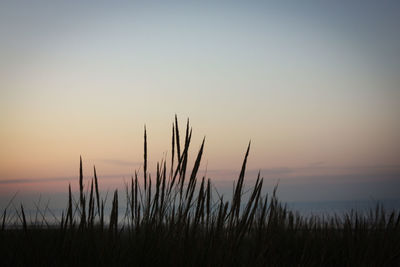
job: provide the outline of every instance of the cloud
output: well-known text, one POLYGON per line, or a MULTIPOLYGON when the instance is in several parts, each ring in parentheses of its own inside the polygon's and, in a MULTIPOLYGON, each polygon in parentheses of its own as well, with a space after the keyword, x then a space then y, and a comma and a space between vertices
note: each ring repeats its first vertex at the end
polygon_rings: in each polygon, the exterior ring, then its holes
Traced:
MULTIPOLYGON (((255 169, 250 169, 246 170, 246 174, 257 174, 260 170, 261 175, 278 174, 283 174, 292 173, 295 169, 287 167, 277 167, 279 168, 275 168, 255 169)), ((220 169, 215 169, 213 170, 207 170, 208 175, 209 174, 235 174, 239 175, 240 171, 241 170, 236 170, 228 169, 224 170, 220 169)), ((199 170, 199 172, 203 171, 205 170, 199 170)))
POLYGON ((135 166, 140 165, 143 163, 141 162, 131 161, 116 159, 101 159, 100 161, 107 164, 121 166, 135 166))
POLYGON ((325 164, 325 162, 323 161, 318 161, 316 162, 312 162, 308 165, 311 167, 312 166, 320 166, 325 164))
POLYGON ((30 183, 49 182, 60 181, 68 181, 73 179, 77 179, 74 177, 75 178, 69 177, 53 177, 49 178, 28 178, 16 179, 12 179, 0 180, 0 184, 11 184, 30 183))
POLYGON ((296 170, 295 169, 287 167, 278 167, 280 168, 275 168, 261 169, 261 174, 268 175, 286 174, 292 173, 296 170))
MULTIPOLYGON (((12 184, 33 183, 40 183, 49 182, 70 181, 77 181, 78 177, 79 176, 75 176, 71 177, 59 177, 39 178, 30 178, 12 179, 8 179, 0 180, 0 184, 12 184)), ((98 175, 99 180, 100 179, 112 179, 119 178, 130 177, 133 175, 131 174, 111 174, 109 175, 98 175)), ((84 176, 84 180, 90 179, 94 176, 84 176)))

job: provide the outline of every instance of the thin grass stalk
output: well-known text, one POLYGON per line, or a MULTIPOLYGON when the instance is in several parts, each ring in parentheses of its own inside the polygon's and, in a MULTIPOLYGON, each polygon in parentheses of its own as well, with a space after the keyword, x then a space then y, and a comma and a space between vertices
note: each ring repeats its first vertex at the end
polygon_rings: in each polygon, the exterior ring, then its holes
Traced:
MULTIPOLYGON (((261 189, 260 184, 262 187, 262 180, 260 180, 260 174, 259 172, 257 179, 252 193, 248 201, 243 214, 241 218, 238 230, 241 231, 242 231, 244 227, 248 224, 248 219, 251 212, 254 208, 258 202, 259 194, 259 193, 261 189)), ((236 224, 235 227, 236 228, 237 228, 236 224)))
POLYGON ((96 168, 94 165, 94 175, 95 187, 96 197, 97 203, 98 215, 100 215, 100 198, 99 194, 98 181, 96 170, 96 168))
POLYGON ((249 154, 250 146, 251 142, 249 142, 245 156, 243 161, 241 170, 238 181, 236 185, 235 191, 233 195, 231 206, 230 215, 230 221, 229 223, 231 228, 233 225, 233 220, 238 220, 239 218, 240 207, 242 191, 244 178, 248 155, 249 154))
MULTIPOLYGON (((192 130, 191 128, 189 133, 188 131, 188 127, 186 130, 185 145, 185 150, 184 148, 185 153, 182 154, 183 158, 182 165, 181 164, 180 175, 181 189, 182 191, 185 179, 187 167, 188 157, 188 152, 190 144, 190 142, 192 134, 192 130)), ((189 125, 186 126, 189 127, 189 125)))
POLYGON ((170 177, 171 179, 173 174, 174 168, 174 160, 175 154, 174 156, 175 152, 175 128, 173 123, 172 126, 172 133, 171 150, 171 166, 170 173, 170 177))
POLYGON ((263 228, 265 225, 266 218, 268 205, 268 195, 266 195, 265 198, 264 202, 261 209, 261 213, 258 222, 258 231, 260 235, 263 228))
POLYGON ((130 205, 131 216, 130 221, 131 219, 131 227, 132 229, 134 225, 135 211, 134 204, 135 206, 134 197, 134 180, 132 175, 131 180, 130 197, 130 201, 129 205, 130 205))
POLYGON ((100 220, 100 228, 102 232, 104 228, 104 200, 101 201, 101 205, 100 220))
POLYGON ((179 128, 178 123, 177 116, 175 113, 175 124, 176 140, 177 153, 178 161, 181 157, 180 142, 179 132, 179 128))
POLYGON ((169 195, 170 194, 173 187, 174 187, 177 176, 180 172, 181 166, 183 161, 183 157, 180 157, 178 160, 178 164, 176 168, 175 172, 171 180, 169 185, 169 189, 167 195, 169 195))
POLYGON ((166 187, 166 162, 164 161, 163 173, 162 178, 162 185, 161 194, 160 207, 159 219, 161 224, 162 220, 164 214, 165 204, 164 200, 166 187))
POLYGON ((200 219, 204 213, 204 201, 205 203, 204 193, 205 177, 203 177, 202 180, 199 191, 198 195, 198 199, 195 214, 194 222, 194 226, 195 228, 198 224, 200 219))
POLYGON ((144 218, 146 222, 148 222, 150 217, 151 201, 151 184, 152 184, 151 180, 151 176, 149 174, 149 185, 147 189, 147 190, 144 191, 145 202, 144 203, 144 218))
POLYGON ((143 164, 144 170, 144 189, 146 192, 147 182, 147 138, 146 125, 144 128, 144 166, 143 164))
POLYGON ((138 229, 140 220, 140 206, 138 204, 138 179, 136 171, 135 174, 135 199, 134 203, 136 214, 136 229, 138 229))
POLYGON ((86 197, 84 194, 83 198, 81 206, 82 206, 81 209, 81 215, 80 228, 83 229, 86 227, 86 197))
POLYGON ((80 159, 79 176, 79 184, 80 194, 80 198, 81 208, 83 205, 83 175, 82 162, 82 158, 80 155, 80 159))
POLYGON ((156 215, 157 214, 158 214, 159 205, 160 191, 162 177, 161 176, 160 165, 161 164, 157 163, 156 183, 156 192, 153 201, 151 215, 151 219, 154 220, 156 215))
POLYGON ((89 200, 89 207, 88 222, 91 228, 93 228, 94 218, 94 203, 93 190, 94 182, 92 178, 91 182, 91 186, 89 200))
POLYGON ((65 229, 66 221, 64 224, 64 211, 62 211, 61 220, 60 226, 60 230, 63 231, 65 229))
MULTIPOLYGON (((193 168, 192 167, 192 172, 190 178, 190 183, 194 183, 192 182, 195 181, 196 177, 200 164, 203 152, 204 145, 205 139, 205 137, 204 137, 200 148, 193 168)), ((186 196, 187 198, 187 193, 186 196)))
POLYGON ((5 223, 7 214, 7 208, 5 208, 3 212, 2 222, 1 231, 4 231, 5 227, 5 223))
POLYGON ((66 220, 67 222, 69 218, 69 223, 71 229, 72 227, 73 218, 72 213, 72 197, 71 188, 71 184, 69 184, 69 190, 68 188, 69 193, 68 198, 68 203, 67 216, 66 220))
POLYGON ((224 197, 221 197, 218 216, 217 218, 216 229, 217 234, 218 233, 223 232, 224 225, 227 214, 228 206, 229 208, 229 204, 228 202, 224 203, 223 198, 224 197))
POLYGON ((196 181, 194 178, 192 183, 191 183, 187 186, 186 195, 185 203, 186 207, 183 215, 183 219, 186 220, 188 217, 189 211, 192 205, 192 202, 194 193, 196 186, 196 181))
POLYGON ((183 159, 180 171, 180 175, 179 179, 180 183, 180 203, 182 202, 183 192, 184 185, 186 173, 188 157, 188 152, 191 138, 192 132, 191 128, 189 133, 189 124, 187 124, 186 134, 185 141, 185 146, 184 151, 182 154, 183 159))
POLYGON ((79 177, 79 181, 80 195, 80 199, 81 215, 80 228, 84 228, 86 224, 86 211, 85 202, 85 198, 83 190, 84 189, 83 184, 83 173, 82 162, 82 158, 80 155, 80 160, 79 177))
POLYGON ((118 190, 115 190, 114 195, 112 206, 111 214, 110 219, 109 228, 109 232, 112 234, 117 234, 118 228, 118 190))
POLYGON ((256 212, 258 207, 259 207, 260 196, 263 182, 263 179, 260 179, 260 175, 259 173, 257 180, 255 187, 255 188, 251 197, 250 205, 248 209, 246 209, 246 213, 239 227, 239 233, 238 242, 241 242, 242 239, 248 230, 253 226, 254 218, 256 212))
POLYGON ((25 214, 22 203, 20 206, 21 210, 22 216, 23 229, 25 234, 27 233, 27 224, 25 214))
POLYGON ((38 204, 36 205, 35 203, 36 209, 35 216, 35 220, 34 224, 37 225, 38 221, 38 217, 39 211, 38 213, 39 209, 41 200, 41 193, 39 197, 38 204))

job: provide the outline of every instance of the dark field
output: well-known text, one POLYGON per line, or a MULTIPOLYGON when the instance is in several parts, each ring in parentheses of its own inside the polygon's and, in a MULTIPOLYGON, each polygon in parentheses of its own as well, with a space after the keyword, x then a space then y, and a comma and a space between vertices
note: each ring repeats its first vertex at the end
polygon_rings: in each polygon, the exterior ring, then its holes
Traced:
POLYGON ((27 223, 23 206, 14 208, 17 216, 11 216, 6 208, 1 216, 0 246, 1 266, 115 266, 298 266, 400 266, 400 213, 396 211, 386 211, 379 205, 367 215, 354 212, 326 217, 311 216, 305 217, 288 209, 276 197, 276 187, 272 196, 262 195, 263 178, 259 176, 251 191, 245 193, 243 189, 246 164, 250 144, 246 152, 239 177, 236 181, 232 199, 227 200, 215 190, 210 180, 197 175, 202 156, 204 140, 191 170, 187 168, 189 146, 192 133, 188 123, 184 141, 181 145, 177 120, 172 131, 172 156, 169 163, 163 160, 157 165, 157 172, 154 178, 147 171, 147 140, 145 131, 144 150, 143 181, 139 183, 139 174, 135 173, 123 194, 127 196, 126 210, 122 222, 118 213, 118 191, 113 194, 111 214, 104 214, 107 197, 100 196, 95 168, 90 188, 83 188, 82 160, 80 167, 80 195, 75 199, 69 187, 69 199, 60 224, 48 224, 44 221, 40 225, 27 223))

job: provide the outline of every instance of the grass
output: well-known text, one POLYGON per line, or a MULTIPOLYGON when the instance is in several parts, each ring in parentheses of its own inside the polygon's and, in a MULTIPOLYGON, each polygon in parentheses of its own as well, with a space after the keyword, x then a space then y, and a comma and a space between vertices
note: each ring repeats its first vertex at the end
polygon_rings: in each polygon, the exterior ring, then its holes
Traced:
POLYGON ((144 130, 144 151, 143 182, 139 181, 139 172, 135 173, 125 188, 127 202, 124 216, 119 216, 119 191, 113 193, 110 216, 104 215, 107 196, 103 197, 99 192, 97 175, 95 166, 89 188, 84 189, 82 162, 80 158, 79 185, 79 199, 75 200, 69 184, 69 199, 60 222, 56 224, 47 223, 44 214, 39 214, 44 220, 40 225, 27 223, 23 206, 15 210, 17 217, 12 217, 8 211, 10 205, 4 210, 1 218, 0 245, 1 266, 73 266, 77 265, 112 266, 296 266, 400 266, 400 215, 398 211, 386 211, 380 205, 365 216, 354 211, 341 215, 335 215, 329 218, 314 217, 304 217, 288 209, 277 199, 275 187, 271 196, 262 195, 263 179, 259 174, 253 187, 244 200, 244 183, 247 159, 250 149, 250 143, 246 151, 240 173, 234 188, 232 199, 227 199, 217 194, 210 179, 198 176, 205 140, 201 144, 192 169, 188 169, 188 154, 192 133, 188 120, 183 145, 181 143, 177 117, 172 128, 171 162, 168 168, 166 158, 158 163, 155 178, 147 171, 147 134, 144 130), (17 224, 21 227, 10 227, 17 224))

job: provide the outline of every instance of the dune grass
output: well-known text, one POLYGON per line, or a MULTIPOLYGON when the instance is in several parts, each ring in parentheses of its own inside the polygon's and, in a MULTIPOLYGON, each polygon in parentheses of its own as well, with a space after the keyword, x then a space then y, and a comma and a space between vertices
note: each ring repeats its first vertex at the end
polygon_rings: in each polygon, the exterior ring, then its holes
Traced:
POLYGON ((111 201, 111 212, 107 217, 104 213, 107 199, 99 193, 99 183, 95 166, 89 188, 85 189, 81 157, 79 172, 79 196, 76 200, 68 185, 69 199, 60 222, 56 224, 44 222, 39 225, 27 223, 23 206, 16 210, 17 217, 10 217, 7 208, 2 212, 0 238, 0 257, 2 266, 70 266, 81 265, 106 266, 277 266, 400 266, 400 215, 398 211, 386 211, 379 205, 367 215, 354 212, 323 218, 315 216, 304 217, 288 209, 277 199, 275 187, 271 196, 262 195, 263 179, 259 174, 251 191, 244 199, 244 183, 247 159, 250 148, 249 143, 239 176, 235 184, 231 200, 217 194, 210 179, 198 175, 205 142, 204 138, 190 171, 188 167, 188 154, 192 133, 188 120, 184 140, 181 144, 177 117, 172 127, 171 161, 168 167, 166 158, 158 163, 154 178, 147 170, 147 134, 144 130, 144 161, 142 174, 135 172, 125 189, 127 202, 123 217, 119 212, 119 192, 115 190, 111 201), (22 227, 8 227, 17 224, 22 227))

